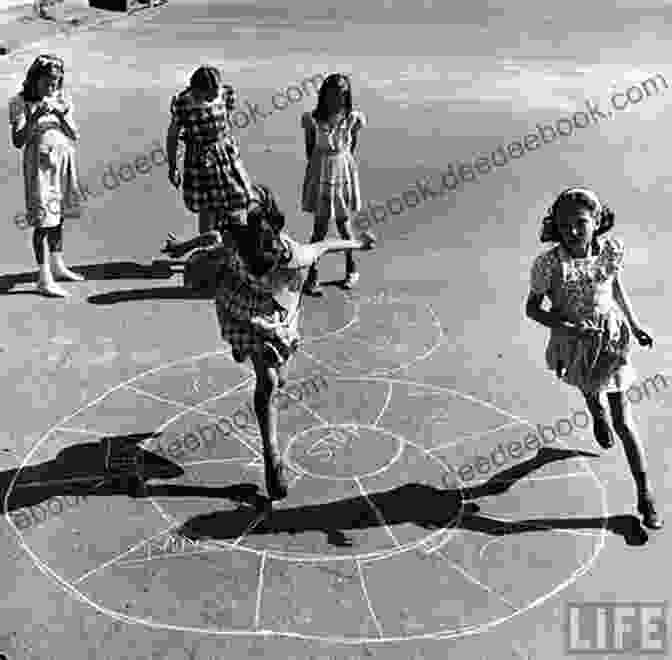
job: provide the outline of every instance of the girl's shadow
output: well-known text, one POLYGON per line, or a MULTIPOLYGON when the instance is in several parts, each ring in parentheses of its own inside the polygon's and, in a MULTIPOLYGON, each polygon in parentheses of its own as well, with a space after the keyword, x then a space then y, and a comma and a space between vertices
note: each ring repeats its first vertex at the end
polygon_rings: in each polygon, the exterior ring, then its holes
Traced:
POLYGON ((120 436, 108 436, 97 442, 81 443, 64 448, 51 460, 17 469, 8 470, 0 473, 0 491, 3 513, 26 507, 35 506, 59 495, 95 495, 100 496, 127 495, 132 497, 145 496, 224 498, 256 507, 262 498, 258 493, 259 487, 255 484, 234 484, 219 488, 174 484, 147 485, 143 482, 153 479, 173 479, 184 475, 184 469, 169 459, 140 447, 140 443, 158 436, 154 433, 139 433, 120 436), (140 479, 143 487, 140 496, 137 486, 135 474, 108 469, 110 452, 121 454, 121 448, 126 455, 130 447, 137 454, 140 465, 140 479))
MULTIPOLYGON (((167 265, 159 264, 146 265, 133 262, 110 262, 101 264, 83 265, 71 267, 72 270, 84 276, 86 280, 150 279, 168 279, 173 276, 173 272, 167 265)), ((33 290, 13 291, 14 287, 21 285, 34 284, 37 280, 37 271, 31 271, 0 276, 0 295, 14 295, 21 294, 25 295, 38 294, 33 290)))
POLYGON ((183 526, 181 533, 188 538, 238 539, 247 534, 255 535, 320 531, 326 535, 328 543, 335 546, 347 546, 352 544, 344 531, 412 523, 426 529, 457 528, 499 536, 529 532, 545 532, 557 529, 605 529, 624 538, 627 544, 636 546, 645 544, 649 538, 637 517, 630 515, 566 519, 561 518, 509 521, 479 515, 480 507, 472 500, 503 494, 519 480, 548 463, 578 456, 597 457, 596 454, 574 450, 542 448, 535 457, 499 473, 481 485, 460 490, 440 489, 417 483, 406 484, 391 490, 314 505, 307 505, 270 512, 251 528, 255 517, 253 512, 243 510, 213 513, 195 516, 183 526))

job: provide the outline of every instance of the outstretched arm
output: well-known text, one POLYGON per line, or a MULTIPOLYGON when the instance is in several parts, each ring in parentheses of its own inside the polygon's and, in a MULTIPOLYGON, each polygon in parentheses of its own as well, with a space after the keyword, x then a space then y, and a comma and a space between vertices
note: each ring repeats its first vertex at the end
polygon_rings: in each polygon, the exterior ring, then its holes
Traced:
POLYGON ((371 233, 367 232, 362 234, 360 239, 350 240, 334 239, 330 239, 310 244, 303 244, 298 252, 297 258, 300 267, 309 266, 326 254, 340 252, 347 250, 372 250, 375 246, 376 239, 371 233))

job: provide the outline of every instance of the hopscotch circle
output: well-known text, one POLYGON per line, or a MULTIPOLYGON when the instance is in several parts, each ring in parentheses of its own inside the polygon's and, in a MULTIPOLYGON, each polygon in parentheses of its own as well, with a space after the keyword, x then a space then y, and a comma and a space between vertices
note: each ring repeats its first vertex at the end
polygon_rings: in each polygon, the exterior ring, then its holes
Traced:
MULTIPOLYGON (((347 482, 380 475, 399 461, 406 449, 410 447, 425 459, 433 463, 443 474, 442 482, 450 489, 443 504, 445 514, 449 514, 439 529, 397 546, 353 554, 338 554, 330 555, 301 552, 289 552, 265 549, 261 550, 240 541, 231 542, 215 540, 209 542, 213 547, 228 548, 292 562, 329 563, 353 560, 371 562, 384 559, 429 545, 440 538, 440 544, 445 545, 456 533, 464 512, 464 504, 460 488, 455 489, 455 483, 445 479, 449 472, 443 460, 417 444, 376 426, 367 427, 372 431, 385 435, 391 438, 397 446, 396 452, 384 465, 377 470, 348 477, 327 477, 323 475, 309 473, 290 459, 291 448, 300 436, 316 430, 340 427, 350 429, 354 426, 350 425, 331 425, 312 427, 291 438, 283 455, 283 459, 293 469, 309 478, 324 479, 347 482)), ((181 522, 155 500, 148 498, 161 516, 174 527, 181 527, 181 522)), ((197 461, 199 466, 209 463, 215 464, 219 461, 215 460, 197 461)), ((461 484, 459 477, 451 472, 452 477, 461 484)))
MULTIPOLYGON (((284 454, 289 466, 299 473, 313 478, 337 481, 350 481, 356 478, 362 479, 379 475, 398 462, 403 453, 406 442, 403 438, 381 428, 372 426, 356 424, 330 424, 311 427, 290 438, 284 454), (303 436, 322 431, 330 430, 344 430, 344 434, 336 435, 331 443, 342 449, 342 442, 338 441, 339 436, 345 436, 347 442, 348 434, 353 428, 360 429, 365 429, 373 433, 389 437, 396 446, 396 450, 389 455, 388 459, 374 470, 348 474, 320 473, 302 463, 300 459, 307 457, 320 457, 317 462, 325 462, 333 467, 333 450, 328 442, 321 440, 313 442, 307 452, 298 452, 298 445, 303 436), (325 461, 319 460, 326 457, 325 461), (292 456, 293 450, 296 456, 292 456)), ((351 458, 352 462, 357 463, 357 456, 351 458)), ((350 448, 356 451, 362 444, 350 448)))
MULTIPOLYGON (((252 626, 244 629, 216 629, 195 625, 175 625, 152 617, 142 618, 105 606, 99 596, 89 597, 79 585, 82 577, 70 582, 39 556, 27 542, 9 514, 4 518, 20 540, 22 547, 42 573, 53 580, 72 597, 115 620, 142 625, 156 629, 170 630, 227 637, 267 637, 271 636, 345 644, 373 644, 421 640, 453 639, 485 632, 541 604, 557 594, 590 570, 604 546, 606 533, 603 527, 599 536, 590 536, 599 540, 590 556, 575 570, 568 566, 569 575, 561 582, 539 596, 535 596, 503 616, 494 615, 486 608, 484 620, 471 625, 465 624, 455 629, 441 628, 416 634, 386 634, 382 629, 379 635, 353 637, 342 634, 319 634, 308 631, 259 629, 252 626)), ((9 511, 9 498, 22 471, 54 432, 67 424, 79 414, 99 404, 110 395, 143 378, 169 368, 205 359, 214 355, 222 355, 220 350, 169 363, 146 371, 112 388, 51 427, 33 446, 21 463, 8 486, 5 496, 5 510, 9 511)), ((419 396, 424 399, 439 395, 496 410, 516 422, 531 426, 531 424, 499 409, 489 403, 461 393, 450 388, 403 380, 370 377, 344 378, 334 379, 346 383, 359 382, 365 384, 379 383, 393 390, 408 390, 407 396, 419 396)), ((581 463, 587 475, 592 477, 602 493, 603 515, 607 516, 605 489, 586 461, 582 459, 581 463)), ((379 552, 374 556, 362 560, 362 565, 381 564, 378 560, 393 556, 379 552)), ((390 409, 391 395, 372 426, 378 427, 386 409, 390 409)), ((188 408, 192 411, 222 396, 217 395, 188 408)), ((527 535, 521 534, 519 543, 525 543, 527 535)), ((237 548, 242 552, 254 552, 251 548, 237 548)), ((381 597, 390 601, 386 591, 381 597)), ((412 553, 403 553, 404 557, 412 557, 412 553)), ((400 555, 399 548, 395 548, 395 555, 400 555)), ((391 588, 389 581, 384 588, 391 588)), ((430 536, 422 540, 426 543, 430 536)), ((432 453, 433 458, 441 459, 432 453)), ((411 441, 405 440, 407 446, 411 441)))

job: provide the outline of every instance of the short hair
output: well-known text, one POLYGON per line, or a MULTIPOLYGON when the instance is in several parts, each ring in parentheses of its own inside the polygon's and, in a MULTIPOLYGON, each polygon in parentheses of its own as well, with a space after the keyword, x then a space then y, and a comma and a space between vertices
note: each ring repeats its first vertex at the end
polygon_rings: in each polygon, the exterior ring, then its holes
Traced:
POLYGON ((215 67, 208 65, 204 65, 195 70, 190 79, 190 88, 203 92, 213 91, 219 88, 223 82, 223 78, 220 70, 215 67))
POLYGON ((570 210, 586 209, 595 217, 598 222, 594 237, 601 235, 611 230, 615 224, 615 215, 609 207, 601 202, 597 195, 591 189, 576 187, 565 190, 559 195, 543 219, 540 240, 543 243, 549 242, 562 243, 562 238, 557 226, 557 220, 564 213, 570 210))
POLYGON ((58 89, 62 89, 63 85, 64 71, 64 64, 62 59, 54 55, 48 54, 44 54, 37 57, 30 66, 26 74, 21 93, 24 100, 31 102, 40 100, 37 90, 37 82, 42 76, 47 75, 57 79, 57 85, 58 89))

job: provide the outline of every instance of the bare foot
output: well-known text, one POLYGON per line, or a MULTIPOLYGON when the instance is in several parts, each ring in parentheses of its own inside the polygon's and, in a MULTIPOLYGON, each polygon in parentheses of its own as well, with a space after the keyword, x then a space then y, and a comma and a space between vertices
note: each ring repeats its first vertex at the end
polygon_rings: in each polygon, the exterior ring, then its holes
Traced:
POLYGON ((38 292, 47 297, 51 297, 66 298, 71 295, 64 289, 54 282, 46 283, 42 282, 38 282, 36 288, 38 292))

